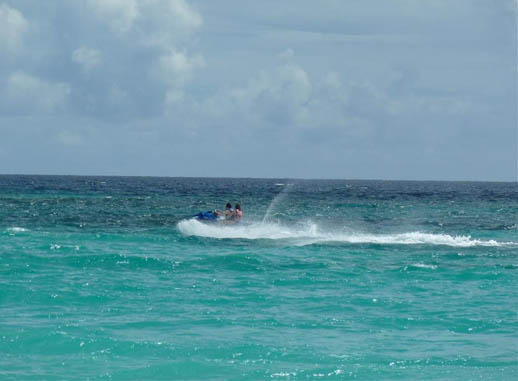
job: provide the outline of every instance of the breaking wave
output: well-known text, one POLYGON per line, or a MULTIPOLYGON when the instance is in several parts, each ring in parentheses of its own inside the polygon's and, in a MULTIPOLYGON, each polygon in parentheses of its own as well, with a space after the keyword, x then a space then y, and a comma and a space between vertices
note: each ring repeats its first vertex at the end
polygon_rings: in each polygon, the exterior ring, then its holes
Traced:
POLYGON ((456 247, 499 246, 518 245, 518 242, 500 242, 493 240, 484 240, 474 239, 469 236, 454 236, 446 234, 437 234, 418 232, 419 231, 395 234, 373 234, 353 232, 335 232, 323 231, 314 223, 308 223, 302 226, 291 227, 275 223, 259 223, 233 226, 202 223, 194 219, 180 221, 177 226, 179 231, 186 236, 195 236, 222 239, 243 239, 256 240, 260 239, 277 240, 286 240, 295 245, 308 245, 318 243, 339 243, 362 244, 366 243, 381 244, 399 244, 444 245, 456 247))

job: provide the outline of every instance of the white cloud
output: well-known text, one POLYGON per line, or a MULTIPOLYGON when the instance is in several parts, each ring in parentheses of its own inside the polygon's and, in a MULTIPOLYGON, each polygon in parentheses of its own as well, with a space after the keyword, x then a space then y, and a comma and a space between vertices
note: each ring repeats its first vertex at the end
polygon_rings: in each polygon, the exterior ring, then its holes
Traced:
POLYGON ((145 46, 155 47, 166 51, 179 44, 188 40, 190 36, 202 26, 203 22, 201 15, 192 7, 183 0, 142 0, 139 4, 142 16, 139 18, 137 40, 145 46))
POLYGON ((83 46, 73 51, 72 56, 72 60, 80 65, 85 71, 89 71, 93 69, 98 66, 101 62, 101 54, 99 50, 88 48, 83 46))
MULTIPOLYGON (((203 19, 197 9, 185 0, 86 0, 84 4, 75 2, 65 7, 49 7, 42 4, 20 1, 19 10, 0 1, 0 58, 8 57, 2 60, 0 75, 0 109, 8 113, 32 113, 53 112, 58 110, 96 118, 129 117, 145 117, 164 112, 163 105, 177 104, 188 96, 188 85, 199 69, 206 65, 203 56, 194 47, 197 42, 195 34, 203 24, 203 19), (78 75, 78 68, 89 75, 78 75)), ((7 3, 19 4, 14 0, 7 3)))
POLYGON ((170 53, 159 58, 155 68, 152 73, 158 80, 166 85, 167 89, 165 99, 165 104, 176 103, 182 100, 184 95, 184 86, 192 77, 195 70, 201 68, 205 65, 205 61, 201 55, 189 57, 186 53, 172 50, 170 53))
POLYGON ((89 0, 88 4, 91 10, 101 19, 107 23, 114 32, 120 35, 128 31, 132 27, 134 22, 139 15, 139 8, 136 0, 89 0))
POLYGON ((236 99, 245 102, 254 102, 260 99, 274 101, 279 101, 284 99, 294 103, 299 103, 307 101, 311 91, 311 83, 307 74, 300 66, 290 64, 279 66, 270 71, 267 70, 261 71, 259 75, 251 80, 247 87, 234 90, 233 94, 236 99))
POLYGON ((131 32, 129 37, 144 45, 159 47, 163 49, 170 49, 172 44, 184 38, 201 27, 203 21, 200 14, 184 0, 89 0, 88 4, 93 13, 103 22, 109 25, 110 29, 120 37, 131 32))
POLYGON ((281 126, 304 123, 308 116, 308 110, 309 102, 312 96, 313 88, 310 78, 306 71, 297 64, 289 63, 280 65, 269 70, 263 70, 256 76, 251 79, 246 86, 223 90, 205 102, 205 108, 207 112, 215 116, 235 115, 237 113, 242 115, 247 119, 271 123, 281 126))
POLYGON ((202 18, 195 8, 183 0, 89 0, 88 4, 96 18, 108 26, 114 33, 103 38, 98 46, 102 53, 84 46, 73 52, 72 60, 82 66, 86 71, 90 71, 101 64, 105 66, 103 72, 121 73, 110 78, 110 82, 118 89, 124 89, 124 99, 122 103, 121 93, 116 94, 106 89, 102 95, 110 97, 102 106, 118 103, 125 104, 139 103, 139 109, 145 113, 157 104, 151 100, 147 102, 132 102, 142 95, 142 87, 152 92, 155 98, 160 97, 167 104, 178 103, 184 99, 186 85, 193 77, 197 69, 205 67, 205 60, 201 54, 188 54, 187 50, 193 43, 193 35, 203 24, 202 18), (126 70, 131 73, 140 72, 148 72, 149 76, 139 77, 140 85, 136 87, 132 78, 130 83, 124 82, 131 76, 121 74, 126 70), (106 49, 104 45, 106 41, 110 42, 110 48, 106 49), (134 61, 128 62, 128 57, 137 57, 134 61))
POLYGON ((56 83, 48 81, 35 77, 23 72, 15 72, 8 77, 4 91, 4 95, 6 99, 6 105, 3 105, 9 107, 8 111, 12 111, 29 112, 33 111, 38 112, 52 112, 57 110, 64 106, 70 94, 71 90, 69 85, 65 83, 56 83))
POLYGON ((205 64, 203 57, 198 55, 198 56, 189 57, 185 52, 171 51, 170 53, 159 58, 159 70, 165 82, 171 85, 184 84, 189 80, 190 80, 195 69, 203 67, 205 64))
POLYGON ((13 53, 20 49, 23 42, 23 38, 28 28, 28 22, 20 11, 5 4, 0 4, 0 51, 5 51, 6 49, 9 53, 13 53))
POLYGON ((394 131, 400 127, 385 127, 392 125, 398 126, 413 118, 425 119, 447 115, 462 115, 472 106, 461 97, 450 94, 442 94, 427 95, 418 91, 406 91, 395 93, 391 90, 391 84, 399 79, 389 80, 383 85, 367 79, 359 78, 344 80, 342 75, 334 71, 323 72, 320 77, 315 75, 311 76, 304 66, 294 61, 294 51, 288 50, 278 56, 283 61, 290 61, 261 71, 250 79, 246 85, 223 89, 202 103, 202 114, 221 125, 234 124, 245 125, 249 128, 272 128, 278 131, 298 128, 308 133, 313 130, 319 130, 322 138, 333 136, 337 139, 352 137, 363 139, 374 135, 381 129, 390 128, 394 131))
POLYGON ((147 4, 151 5, 154 10, 163 10, 162 16, 168 18, 170 23, 171 22, 179 23, 183 27, 192 30, 199 28, 202 24, 202 16, 197 12, 184 0, 146 0, 147 4))

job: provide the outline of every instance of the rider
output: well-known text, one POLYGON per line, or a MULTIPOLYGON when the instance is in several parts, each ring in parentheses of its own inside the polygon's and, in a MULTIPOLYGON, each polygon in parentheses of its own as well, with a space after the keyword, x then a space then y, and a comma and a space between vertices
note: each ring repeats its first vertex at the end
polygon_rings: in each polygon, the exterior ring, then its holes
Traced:
POLYGON ((234 209, 234 210, 232 213, 232 217, 231 217, 234 221, 239 222, 241 219, 243 215, 243 213, 242 211, 239 203, 236 203, 234 209))
POLYGON ((229 203, 231 202, 227 202, 225 206, 225 210, 223 211, 217 209, 213 211, 216 216, 224 216, 226 220, 231 219, 233 215, 234 210, 233 212, 232 205, 229 203))
POLYGON ((226 206, 225 204, 225 209, 223 213, 223 214, 226 220, 231 219, 234 211, 230 202, 227 202, 226 206))

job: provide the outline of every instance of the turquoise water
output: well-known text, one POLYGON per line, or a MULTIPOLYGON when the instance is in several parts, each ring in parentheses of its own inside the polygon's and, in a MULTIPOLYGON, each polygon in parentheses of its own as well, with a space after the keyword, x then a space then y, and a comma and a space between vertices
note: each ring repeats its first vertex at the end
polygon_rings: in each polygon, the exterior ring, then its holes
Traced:
POLYGON ((260 379, 301 380, 311 379, 408 380, 512 380, 518 378, 518 192, 516 183, 391 182, 376 181, 298 181, 290 180, 16 176, 0 176, 0 380, 253 380, 260 379), (226 201, 240 202, 246 215, 240 226, 206 225, 188 218, 197 212, 223 206, 226 201))

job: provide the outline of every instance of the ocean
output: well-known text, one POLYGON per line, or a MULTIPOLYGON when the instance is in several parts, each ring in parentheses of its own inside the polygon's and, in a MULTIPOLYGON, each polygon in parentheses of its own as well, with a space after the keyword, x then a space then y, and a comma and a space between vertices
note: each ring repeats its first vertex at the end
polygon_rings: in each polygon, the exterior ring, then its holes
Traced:
POLYGON ((178 178, 126 177, 29 176, 1 175, 0 180, 0 380, 342 380, 517 380, 518 374, 518 183, 178 178), (191 219, 197 212, 223 207, 226 202, 240 202, 244 213, 243 222, 234 226, 210 225, 191 219))

